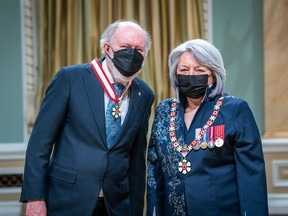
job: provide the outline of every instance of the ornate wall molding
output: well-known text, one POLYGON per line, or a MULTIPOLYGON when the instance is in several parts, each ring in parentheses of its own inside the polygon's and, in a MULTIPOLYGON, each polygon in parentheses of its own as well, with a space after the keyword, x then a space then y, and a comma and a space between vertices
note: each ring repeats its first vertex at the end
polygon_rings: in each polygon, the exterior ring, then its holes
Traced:
POLYGON ((284 138, 266 139, 262 139, 263 149, 265 155, 265 159, 267 171, 268 187, 269 191, 268 198, 269 210, 270 214, 286 214, 288 211, 288 195, 287 191, 288 181, 288 157, 286 161, 285 156, 288 152, 288 139, 284 138))
POLYGON ((273 160, 272 163, 272 182, 274 187, 288 187, 288 159, 286 160, 273 160))
POLYGON ((4 144, 6 143, 0 143, 0 161, 7 160, 24 160, 25 158, 25 154, 27 146, 27 144, 25 143, 10 143, 4 144))
POLYGON ((269 213, 272 214, 279 214, 284 215, 282 214, 287 214, 288 210, 288 194, 269 194, 268 197, 269 209, 269 213))
POLYGON ((288 138, 283 138, 267 139, 263 138, 262 141, 263 149, 264 153, 281 152, 288 152, 288 138))
POLYGON ((25 70, 26 74, 25 75, 26 81, 25 85, 26 87, 25 92, 26 98, 26 114, 25 112, 26 122, 25 120, 27 130, 26 132, 28 135, 31 134, 32 127, 33 127, 36 115, 35 104, 37 85, 37 71, 38 69, 36 45, 37 40, 36 27, 36 14, 35 7, 36 5, 34 0, 24 0, 24 26, 25 32, 24 36, 25 58, 25 70))
POLYGON ((22 210, 22 204, 18 202, 0 202, 0 215, 11 216, 19 216, 23 214, 21 214, 22 210))

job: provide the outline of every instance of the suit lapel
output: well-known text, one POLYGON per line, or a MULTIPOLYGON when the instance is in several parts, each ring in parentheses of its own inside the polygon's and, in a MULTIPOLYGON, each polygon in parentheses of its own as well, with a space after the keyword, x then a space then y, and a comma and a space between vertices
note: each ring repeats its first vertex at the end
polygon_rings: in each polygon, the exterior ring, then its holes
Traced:
POLYGON ((143 93, 139 86, 138 82, 134 80, 132 86, 131 84, 130 95, 130 100, 127 114, 125 120, 123 124, 123 126, 129 126, 135 117, 138 111, 138 108, 136 107, 139 107, 141 102, 143 101, 141 96, 142 96, 143 93))
POLYGON ((102 140, 102 142, 106 144, 105 120, 104 105, 104 91, 102 86, 95 74, 90 65, 89 64, 86 68, 87 72, 84 76, 84 81, 91 108, 93 115, 93 117, 96 122, 97 128, 98 126, 98 131, 100 131, 100 135, 102 140))
MULTIPOLYGON (((87 72, 84 76, 84 81, 91 108, 95 122, 101 137, 103 143, 107 146, 106 135, 105 124, 104 101, 104 90, 100 82, 94 73, 94 71, 89 64, 86 68, 87 72)), ((137 79, 134 79, 130 87, 130 100, 127 114, 122 126, 115 140, 114 144, 112 144, 111 148, 116 144, 117 144, 122 135, 133 125, 133 122, 138 111, 138 106, 141 106, 143 93, 139 86, 137 79)))

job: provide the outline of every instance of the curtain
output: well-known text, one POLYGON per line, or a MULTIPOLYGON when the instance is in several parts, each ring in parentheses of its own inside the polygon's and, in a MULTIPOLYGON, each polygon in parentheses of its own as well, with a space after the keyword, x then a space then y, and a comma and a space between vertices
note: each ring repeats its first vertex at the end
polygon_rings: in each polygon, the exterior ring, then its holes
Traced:
POLYGON ((134 19, 150 33, 152 41, 151 49, 148 54, 140 77, 145 80, 155 93, 155 100, 152 110, 150 121, 150 127, 155 114, 156 106, 164 99, 174 96, 173 90, 170 85, 168 66, 168 57, 170 50, 174 48, 179 44, 187 40, 195 38, 206 38, 204 30, 204 21, 203 0, 42 0, 36 2, 36 6, 39 19, 38 24, 39 69, 37 95, 35 99, 35 110, 38 111, 46 90, 53 77, 60 68, 67 65, 89 62, 96 57, 101 57, 101 50, 99 44, 100 37, 105 28, 111 23, 119 19, 134 19))
POLYGON ((80 63, 88 62, 97 57, 101 57, 99 42, 101 34, 108 25, 118 19, 134 19, 150 33, 152 40, 152 45, 140 77, 147 82, 155 93, 155 100, 151 115, 153 117, 157 105, 160 101, 169 97, 174 96, 170 85, 168 67, 168 57, 170 50, 179 44, 189 39, 198 38, 205 38, 203 8, 203 0, 43 0, 36 1, 39 20, 38 32, 39 38, 39 74, 38 89, 36 101, 36 110, 39 110, 39 105, 52 78, 55 74, 62 66, 80 63))

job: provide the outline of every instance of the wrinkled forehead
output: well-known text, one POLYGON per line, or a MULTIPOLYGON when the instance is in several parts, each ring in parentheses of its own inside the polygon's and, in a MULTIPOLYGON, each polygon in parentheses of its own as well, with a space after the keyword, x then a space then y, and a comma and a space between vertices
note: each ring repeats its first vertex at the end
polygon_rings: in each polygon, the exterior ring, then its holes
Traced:
POLYGON ((145 47, 145 34, 141 27, 133 23, 120 23, 118 28, 116 30, 112 39, 112 43, 116 45, 127 44, 131 46, 138 46, 145 47))

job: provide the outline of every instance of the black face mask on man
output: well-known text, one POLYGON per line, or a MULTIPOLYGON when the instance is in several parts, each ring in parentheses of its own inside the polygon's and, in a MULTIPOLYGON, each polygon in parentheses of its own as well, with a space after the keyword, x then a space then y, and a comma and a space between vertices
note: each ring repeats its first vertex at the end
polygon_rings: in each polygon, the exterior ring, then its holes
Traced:
POLYGON ((208 86, 208 74, 198 75, 182 75, 178 74, 177 77, 178 84, 177 86, 180 92, 184 94, 186 96, 195 99, 199 98, 205 95, 206 90, 208 86))
POLYGON ((129 48, 125 48, 127 49, 122 49, 115 52, 113 50, 114 54, 114 58, 113 59, 108 55, 110 54, 106 53, 108 56, 112 61, 114 65, 121 74, 126 77, 129 77, 133 75, 141 69, 144 59, 144 58, 141 53, 138 52, 137 49, 129 48))

